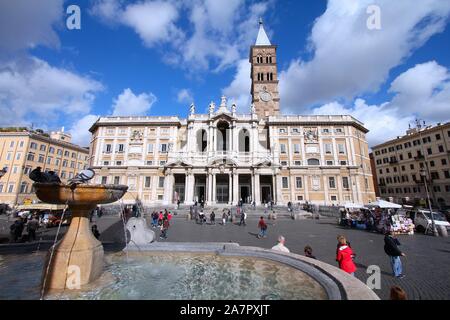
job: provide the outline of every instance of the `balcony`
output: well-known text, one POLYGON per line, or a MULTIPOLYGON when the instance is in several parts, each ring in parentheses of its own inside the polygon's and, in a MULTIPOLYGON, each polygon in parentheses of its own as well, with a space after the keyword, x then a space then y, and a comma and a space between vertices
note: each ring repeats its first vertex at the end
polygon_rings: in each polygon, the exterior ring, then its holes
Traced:
POLYGON ((414 156, 414 160, 421 161, 419 160, 423 160, 426 158, 422 155, 419 155, 415 157, 414 156))
POLYGON ((390 165, 398 164, 398 160, 396 159, 391 159, 389 162, 390 165))

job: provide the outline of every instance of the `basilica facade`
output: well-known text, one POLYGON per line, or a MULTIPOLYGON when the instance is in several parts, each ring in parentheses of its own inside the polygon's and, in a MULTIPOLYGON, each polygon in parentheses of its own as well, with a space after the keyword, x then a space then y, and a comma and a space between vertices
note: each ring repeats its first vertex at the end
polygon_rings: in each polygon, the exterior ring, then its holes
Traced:
POLYGON ((250 49, 252 103, 247 113, 238 113, 236 104, 230 106, 225 96, 217 107, 212 101, 206 114, 197 113, 195 105, 191 104, 187 118, 155 116, 139 117, 101 117, 91 128, 90 164, 97 172, 97 183, 129 185, 129 190, 123 201, 132 202, 139 198, 146 205, 166 205, 180 202, 186 204, 203 201, 208 205, 235 205, 240 201, 259 204, 271 201, 283 206, 289 203, 342 204, 346 202, 367 203, 375 199, 368 147, 365 135, 368 131, 361 122, 348 115, 306 115, 296 116, 280 114, 276 46, 271 44, 261 23, 256 43, 250 49))

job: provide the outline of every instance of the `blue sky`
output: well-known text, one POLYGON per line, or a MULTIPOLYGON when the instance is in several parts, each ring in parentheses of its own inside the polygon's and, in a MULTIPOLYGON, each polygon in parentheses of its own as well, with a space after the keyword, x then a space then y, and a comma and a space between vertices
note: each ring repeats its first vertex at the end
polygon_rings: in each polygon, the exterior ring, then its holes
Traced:
POLYGON ((248 112, 250 87, 248 59, 249 47, 256 39, 259 17, 263 17, 266 30, 273 44, 278 45, 278 61, 282 112, 286 114, 352 114, 363 122, 371 131, 368 138, 372 145, 401 134, 416 116, 431 123, 448 121, 450 117, 450 30, 449 26, 450 0, 399 0, 394 3, 387 0, 301 0, 195 0, 191 1, 171 0, 166 1, 152 0, 130 1, 117 0, 67 1, 62 0, 16 1, 0 0, 0 111, 3 115, 0 126, 32 124, 50 130, 63 126, 72 133, 76 143, 87 144, 89 140, 87 129, 98 116, 114 115, 178 115, 185 118, 191 102, 195 102, 198 112, 204 111, 212 99, 218 104, 223 93, 236 103, 241 112, 248 112), (81 8, 81 30, 69 30, 66 26, 66 8, 73 3, 81 8), (366 21, 374 15, 366 10, 374 4, 379 8, 380 29, 368 29, 366 21))

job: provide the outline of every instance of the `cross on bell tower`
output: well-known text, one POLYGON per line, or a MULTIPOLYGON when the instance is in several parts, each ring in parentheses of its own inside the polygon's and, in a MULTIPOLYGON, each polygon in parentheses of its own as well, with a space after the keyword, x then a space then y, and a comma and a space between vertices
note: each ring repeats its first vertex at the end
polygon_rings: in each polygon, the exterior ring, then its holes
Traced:
POLYGON ((280 114, 278 83, 279 83, 277 75, 277 58, 276 54, 277 46, 272 45, 264 29, 262 18, 259 19, 259 30, 256 42, 250 49, 251 76, 252 82, 251 90, 252 102, 255 106, 256 112, 260 118, 280 114))

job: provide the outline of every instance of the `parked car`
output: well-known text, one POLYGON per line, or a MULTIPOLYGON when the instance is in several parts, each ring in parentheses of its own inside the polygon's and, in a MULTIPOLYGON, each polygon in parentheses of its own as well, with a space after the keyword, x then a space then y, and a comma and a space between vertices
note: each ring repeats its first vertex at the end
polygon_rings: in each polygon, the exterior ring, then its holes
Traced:
MULTIPOLYGON (((416 212, 414 220, 413 220, 417 231, 420 232, 425 232, 425 230, 431 231, 432 222, 431 217, 430 211, 422 210, 420 210, 416 212)), ((449 232, 450 230, 450 223, 442 213, 436 212, 433 211, 433 217, 436 227, 441 226, 445 226, 449 232)))

